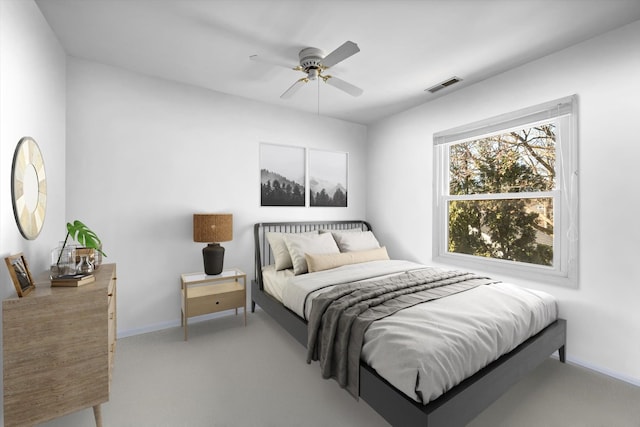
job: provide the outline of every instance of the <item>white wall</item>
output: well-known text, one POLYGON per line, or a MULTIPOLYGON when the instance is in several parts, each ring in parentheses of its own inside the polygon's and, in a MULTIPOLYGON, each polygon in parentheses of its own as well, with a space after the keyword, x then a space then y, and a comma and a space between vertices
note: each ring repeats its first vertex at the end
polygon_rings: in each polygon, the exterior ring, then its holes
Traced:
MULTIPOLYGON (((21 0, 0 0, 0 254, 0 259, 12 254, 23 252, 33 273, 45 271, 49 266, 50 250, 64 237, 65 175, 65 54, 34 2, 21 0), (36 140, 43 155, 47 180, 47 206, 43 228, 35 240, 28 241, 22 237, 15 223, 11 199, 11 176, 13 156, 18 141, 25 136, 30 136, 36 140)), ((17 296, 7 270, 1 261, 0 270, 0 299, 17 296)), ((3 419, 3 405, 0 405, 0 419, 3 419)))
MULTIPOLYGON (((33 273, 44 271, 49 266, 50 250, 57 246, 58 241, 64 239, 66 231, 64 219, 65 193, 65 53, 35 3, 31 1, 13 0, 0 0, 0 236, 0 258, 23 251, 33 273), (19 140, 25 136, 32 136, 37 142, 43 155, 47 182, 47 205, 43 229, 35 240, 28 241, 22 237, 15 222, 11 200, 11 177, 13 154, 19 140)), ((0 270, 0 299, 15 295, 15 290, 3 261, 0 270)))
POLYGON ((407 257, 426 263, 431 262, 433 133, 454 127, 576 93, 579 97, 580 243, 580 280, 578 290, 508 278, 504 279, 548 292, 558 297, 560 315, 568 320, 568 359, 640 385, 640 269, 638 245, 640 234, 637 216, 640 209, 640 196, 637 190, 640 149, 638 142, 638 119, 640 112, 640 20, 624 27, 472 86, 457 91, 434 101, 387 119, 369 128, 367 215, 393 256, 407 257))
POLYGON ((81 219, 102 238, 108 262, 118 262, 118 327, 122 335, 180 324, 180 274, 202 270, 202 244, 192 242, 192 214, 199 212, 229 212, 234 214, 234 240, 226 243, 225 267, 237 266, 253 277, 253 224, 261 221, 365 218, 366 130, 364 126, 274 107, 240 98, 145 76, 87 61, 70 58, 68 64, 67 137, 67 220, 81 219), (349 151, 349 208, 296 208, 260 207, 259 142, 349 151))

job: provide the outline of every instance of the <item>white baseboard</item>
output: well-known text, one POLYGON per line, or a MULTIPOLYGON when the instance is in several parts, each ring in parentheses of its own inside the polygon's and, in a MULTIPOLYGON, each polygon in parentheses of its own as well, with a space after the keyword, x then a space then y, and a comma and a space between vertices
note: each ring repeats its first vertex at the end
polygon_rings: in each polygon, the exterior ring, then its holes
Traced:
MULTIPOLYGON (((594 365, 590 363, 582 361, 582 360, 567 356, 566 358, 566 362, 607 376, 630 384, 636 386, 640 387, 640 380, 638 379, 626 376, 614 371, 594 365)), ((554 352, 550 357, 555 359, 559 359, 558 354, 554 352)))
POLYGON ((602 374, 613 378, 630 384, 635 386, 640 387, 640 379, 630 377, 608 369, 600 367, 584 361, 571 357, 566 357, 567 362, 602 374))
MULTIPOLYGON (((117 337, 122 338, 158 331, 181 326, 180 320, 174 320, 172 321, 164 322, 139 328, 124 330, 119 330, 117 337)), ((231 311, 229 312, 223 312, 210 314, 189 318, 188 324, 192 324, 235 314, 231 311)))

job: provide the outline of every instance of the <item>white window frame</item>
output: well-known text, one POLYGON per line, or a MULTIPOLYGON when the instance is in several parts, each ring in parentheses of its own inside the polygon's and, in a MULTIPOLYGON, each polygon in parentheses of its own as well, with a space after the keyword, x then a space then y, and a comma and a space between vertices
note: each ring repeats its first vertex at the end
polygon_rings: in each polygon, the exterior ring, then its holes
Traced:
POLYGON ((578 285, 578 123, 577 95, 574 95, 451 129, 434 134, 433 249, 434 262, 457 265, 476 270, 487 270, 511 276, 521 277, 529 280, 574 287, 578 285), (537 198, 552 197, 554 201, 554 217, 553 266, 547 266, 448 252, 448 217, 450 200, 470 200, 512 198, 505 194, 478 194, 470 196, 450 196, 449 191, 449 145, 468 141, 548 122, 556 122, 556 185, 554 191, 533 193, 521 193, 522 198, 537 198))

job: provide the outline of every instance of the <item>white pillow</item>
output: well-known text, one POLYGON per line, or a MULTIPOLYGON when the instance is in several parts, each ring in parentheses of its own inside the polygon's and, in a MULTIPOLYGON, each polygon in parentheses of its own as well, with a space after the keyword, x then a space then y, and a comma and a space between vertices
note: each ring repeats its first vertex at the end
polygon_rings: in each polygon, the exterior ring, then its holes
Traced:
POLYGON ((312 232, 294 233, 268 232, 265 234, 271 247, 271 251, 273 255, 275 263, 275 270, 281 270, 288 269, 294 267, 287 247, 284 240, 284 236, 291 234, 302 235, 317 235, 319 231, 310 231, 312 232))
POLYGON ((360 233, 336 231, 337 232, 331 232, 341 252, 345 252, 360 251, 379 248, 381 246, 371 231, 361 232, 360 233))
POLYGON ((305 258, 307 262, 309 272, 322 271, 346 265, 354 264, 372 261, 385 260, 389 260, 389 258, 385 247, 361 251, 346 252, 335 254, 324 254, 318 255, 306 254, 305 258))
POLYGON ((294 274, 297 275, 307 273, 308 269, 305 254, 322 254, 339 253, 340 251, 331 234, 304 235, 296 235, 290 234, 284 236, 284 240, 288 249, 293 264, 294 274))

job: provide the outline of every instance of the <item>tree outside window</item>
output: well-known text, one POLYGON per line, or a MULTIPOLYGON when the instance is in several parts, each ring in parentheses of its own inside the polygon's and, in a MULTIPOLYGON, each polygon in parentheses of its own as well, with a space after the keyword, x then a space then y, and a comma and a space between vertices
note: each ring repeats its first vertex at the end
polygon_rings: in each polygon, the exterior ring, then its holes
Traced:
POLYGON ((434 260, 521 276, 532 279, 577 286, 577 218, 577 96, 571 96, 434 134, 434 217, 433 238, 434 260))
POLYGON ((554 190, 555 182, 556 139, 554 122, 542 125, 451 145, 449 149, 449 193, 452 198, 449 202, 449 212, 448 247, 451 252, 551 266, 553 262, 553 197, 535 197, 535 193, 546 195, 554 190), (508 197, 499 199, 485 199, 487 194, 499 194, 508 197), (478 196, 478 198, 461 200, 454 197, 464 195, 478 196))

